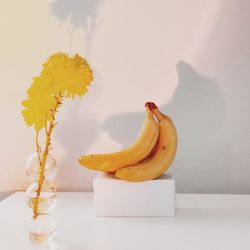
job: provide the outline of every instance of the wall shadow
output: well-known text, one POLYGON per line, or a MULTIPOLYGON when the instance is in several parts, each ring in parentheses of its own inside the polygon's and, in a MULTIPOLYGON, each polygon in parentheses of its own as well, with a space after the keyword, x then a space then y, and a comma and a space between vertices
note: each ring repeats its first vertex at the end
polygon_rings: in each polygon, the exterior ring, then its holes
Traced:
POLYGON ((99 131, 99 121, 95 113, 91 108, 91 105, 87 104, 86 100, 78 100, 71 100, 70 99, 71 103, 65 103, 65 109, 62 114, 61 121, 55 131, 55 136, 56 142, 62 147, 65 152, 63 157, 58 159, 58 165, 60 170, 56 178, 56 183, 58 183, 59 188, 65 190, 78 190, 84 187, 87 192, 86 187, 91 186, 88 179, 92 179, 96 174, 87 170, 88 169, 81 168, 78 162, 79 156, 88 151, 88 147, 92 145, 95 141, 98 135, 99 131))
MULTIPOLYGON (((55 136, 56 142, 60 145, 64 152, 64 156, 58 160, 58 165, 60 169, 56 178, 56 182, 60 190, 83 190, 88 191, 92 184, 92 180, 96 173, 80 167, 78 161, 79 156, 87 152, 89 147, 94 143, 100 130, 99 121, 95 112, 92 108, 93 105, 102 91, 102 86, 100 83, 101 76, 95 66, 91 65, 94 72, 94 81, 91 86, 89 93, 81 99, 69 100, 65 100, 62 109, 62 117, 59 113, 62 122, 60 123, 55 131, 55 136)), ((85 46, 85 56, 91 63, 91 44, 93 35, 98 25, 97 19, 98 17, 98 9, 103 0, 76 0, 72 1, 64 0, 55 0, 49 4, 49 10, 51 15, 58 19, 60 23, 59 29, 64 23, 69 22, 73 29, 69 33, 70 38, 69 51, 72 55, 74 30, 79 29, 84 33, 83 46, 85 46)))
POLYGON ((56 0, 51 2, 49 6, 49 10, 51 15, 57 18, 60 23, 60 27, 63 23, 68 22, 72 25, 72 29, 69 33, 70 37, 70 53, 72 50, 73 44, 74 29, 81 29, 85 32, 86 36, 86 57, 88 58, 90 55, 92 37, 98 25, 97 19, 98 17, 98 10, 101 4, 105 0, 76 0, 72 1, 66 0, 56 0))
MULTIPOLYGON (((212 165, 210 169, 203 168, 204 162, 210 157, 215 157, 212 146, 209 139, 215 135, 220 128, 224 120, 225 109, 221 92, 219 86, 212 80, 197 73, 189 63, 183 61, 179 61, 176 66, 178 77, 178 85, 170 102, 166 103, 159 108, 172 118, 176 126, 178 134, 178 150, 176 159, 172 165, 175 177, 177 181, 177 192, 209 192, 217 187, 205 184, 211 182, 208 180, 219 181, 223 174, 218 171, 212 165), (195 177, 197 181, 193 181, 195 177)), ((133 113, 128 113, 113 115, 105 119, 102 125, 102 129, 108 132, 112 139, 125 146, 132 142, 138 133, 145 115, 144 112, 135 112, 133 113)))
POLYGON ((89 24, 87 23, 90 21, 96 20, 99 5, 104 1, 102 0, 75 0, 71 1, 65 0, 56 0, 52 2, 51 2, 49 6, 50 14, 53 16, 57 17, 57 18, 61 23, 61 24, 69 20, 70 23, 74 28, 78 29, 80 28, 87 29, 89 24))
POLYGON ((164 112, 172 117, 176 124, 177 128, 179 127, 179 135, 187 142, 191 143, 194 136, 197 140, 201 140, 215 134, 220 127, 224 119, 224 104, 222 95, 218 85, 212 80, 197 73, 190 64, 183 61, 179 61, 176 66, 178 77, 178 85, 174 94, 170 102, 163 105, 161 108, 164 112))

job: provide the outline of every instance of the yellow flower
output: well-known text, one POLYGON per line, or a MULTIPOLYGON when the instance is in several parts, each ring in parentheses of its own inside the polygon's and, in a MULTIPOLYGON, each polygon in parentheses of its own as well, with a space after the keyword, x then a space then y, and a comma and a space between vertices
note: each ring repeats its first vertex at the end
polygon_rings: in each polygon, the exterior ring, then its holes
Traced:
POLYGON ((63 96, 73 98, 77 95, 80 97, 88 91, 88 87, 93 80, 93 73, 87 61, 78 55, 71 58, 67 54, 61 53, 57 53, 50 56, 46 63, 44 63, 40 76, 33 78, 33 82, 27 93, 29 98, 22 103, 25 109, 22 112, 24 118, 28 126, 34 126, 37 131, 44 127, 46 123, 52 119, 51 112, 61 100, 63 96))

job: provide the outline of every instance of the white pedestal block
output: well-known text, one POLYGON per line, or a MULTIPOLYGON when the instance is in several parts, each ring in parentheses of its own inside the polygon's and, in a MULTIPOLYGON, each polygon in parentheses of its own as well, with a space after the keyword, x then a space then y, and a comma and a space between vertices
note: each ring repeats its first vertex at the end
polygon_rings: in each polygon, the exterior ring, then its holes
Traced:
POLYGON ((102 174, 94 179, 94 198, 96 215, 99 216, 174 216, 176 208, 175 180, 169 175, 165 174, 158 179, 141 182, 129 182, 117 179, 111 175, 106 174, 102 174))

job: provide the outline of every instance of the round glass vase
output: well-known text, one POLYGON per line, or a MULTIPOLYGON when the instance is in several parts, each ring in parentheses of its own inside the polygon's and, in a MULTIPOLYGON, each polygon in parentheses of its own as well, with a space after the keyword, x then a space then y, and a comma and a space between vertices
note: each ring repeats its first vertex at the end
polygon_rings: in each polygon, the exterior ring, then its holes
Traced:
POLYGON ((36 200, 38 201, 37 212, 37 216, 30 219, 28 227, 30 239, 35 243, 47 243, 53 239, 55 235, 56 227, 55 221, 49 214, 55 206, 57 201, 57 194, 55 189, 50 182, 56 176, 57 172, 57 168, 55 159, 49 154, 47 155, 46 160, 44 167, 43 180, 40 192, 38 192, 39 184, 40 174, 42 174, 41 167, 41 163, 44 156, 43 152, 36 152, 28 158, 26 163, 25 170, 27 178, 32 182, 27 189, 25 195, 26 202, 29 207, 34 211, 34 205, 36 200))
POLYGON ((48 214, 43 214, 45 215, 40 215, 35 219, 31 218, 28 225, 29 236, 32 242, 36 244, 43 244, 48 243, 54 238, 56 231, 56 225, 55 221, 52 216, 48 214))
MULTIPOLYGON (((44 153, 45 152, 38 152, 40 153, 35 152, 28 158, 26 163, 25 168, 26 175, 29 180, 33 182, 37 182, 39 181, 39 177, 40 161, 42 160, 44 153)), ((44 170, 44 179, 48 181, 53 180, 57 173, 57 168, 56 161, 49 153, 46 158, 46 160, 44 170)))

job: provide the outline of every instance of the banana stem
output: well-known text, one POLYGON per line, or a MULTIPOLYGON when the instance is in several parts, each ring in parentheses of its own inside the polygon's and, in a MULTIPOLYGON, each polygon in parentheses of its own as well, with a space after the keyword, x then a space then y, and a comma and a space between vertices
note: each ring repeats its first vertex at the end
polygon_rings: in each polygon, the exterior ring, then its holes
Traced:
POLYGON ((167 117, 159 111, 158 108, 155 103, 151 102, 146 102, 145 106, 149 109, 150 109, 151 113, 152 111, 156 117, 158 121, 159 122, 167 117))
POLYGON ((163 120, 164 118, 165 120, 165 115, 164 115, 156 108, 154 109, 152 109, 152 111, 156 117, 158 121, 159 122, 163 120))

